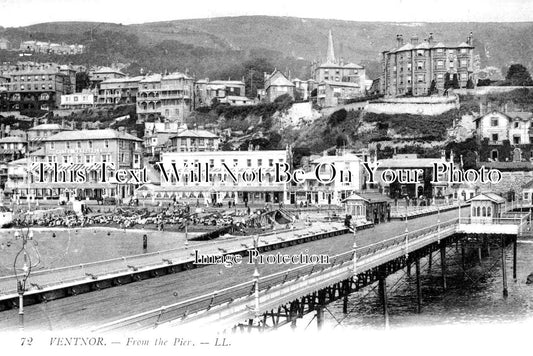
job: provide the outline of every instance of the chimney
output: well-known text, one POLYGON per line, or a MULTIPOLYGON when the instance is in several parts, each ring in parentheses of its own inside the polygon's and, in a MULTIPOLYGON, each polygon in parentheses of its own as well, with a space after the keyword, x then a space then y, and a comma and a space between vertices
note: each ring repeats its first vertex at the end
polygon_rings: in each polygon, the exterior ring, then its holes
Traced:
POLYGON ((419 36, 412 36, 411 39, 411 44, 414 46, 418 45, 419 38, 417 37, 419 36))
POLYGON ((470 33, 467 39, 467 44, 471 46, 473 45, 473 32, 470 32, 470 33))
POLYGON ((433 41, 433 33, 431 32, 430 31, 428 39, 428 44, 429 42, 430 46, 433 41))
POLYGON ((398 48, 402 46, 403 46, 403 36, 401 34, 397 34, 397 46, 398 48))

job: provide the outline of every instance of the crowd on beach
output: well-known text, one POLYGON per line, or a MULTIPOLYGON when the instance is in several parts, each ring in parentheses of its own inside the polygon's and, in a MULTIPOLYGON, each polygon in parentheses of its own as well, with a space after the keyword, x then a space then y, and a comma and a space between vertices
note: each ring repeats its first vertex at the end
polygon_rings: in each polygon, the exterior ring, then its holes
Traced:
POLYGON ((199 212, 195 209, 188 206, 179 206, 173 205, 163 208, 153 209, 134 207, 117 207, 104 212, 88 207, 83 207, 83 214, 78 214, 73 211, 66 209, 59 209, 43 210, 38 213, 34 212, 27 212, 19 214, 15 219, 14 225, 19 226, 70 227, 102 226, 126 228, 131 228, 138 225, 146 226, 152 224, 158 229, 162 230, 166 226, 171 225, 175 227, 179 230, 185 229, 185 225, 190 226, 200 225, 201 226, 212 226, 221 227, 233 224, 234 217, 228 214, 222 214, 218 212, 199 212))

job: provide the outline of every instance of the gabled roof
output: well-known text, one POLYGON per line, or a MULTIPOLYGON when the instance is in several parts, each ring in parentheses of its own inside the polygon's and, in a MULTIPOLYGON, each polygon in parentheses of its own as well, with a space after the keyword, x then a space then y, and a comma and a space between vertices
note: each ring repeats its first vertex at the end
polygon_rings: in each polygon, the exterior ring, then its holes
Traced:
POLYGON ((523 189, 529 189, 533 188, 533 179, 523 185, 522 188, 523 189))
POLYGON ((364 69, 364 67, 360 65, 353 63, 349 62, 351 63, 349 63, 343 66, 343 68, 350 69, 364 69))
POLYGON ((293 83, 286 78, 284 77, 279 77, 270 83, 270 86, 294 86, 294 83, 293 83))
POLYGON ((407 43, 396 50, 397 52, 406 50, 410 50, 414 48, 414 47, 411 43, 407 43))
POLYGON ((494 193, 482 193, 477 195, 471 199, 466 202, 479 201, 491 201, 497 204, 501 204, 505 203, 506 200, 502 197, 494 193))
POLYGON ((170 138, 183 138, 187 137, 196 138, 218 138, 218 136, 206 130, 184 130, 180 132, 170 138))
POLYGON ((461 48, 469 48, 473 46, 467 44, 466 42, 463 42, 461 43, 456 47, 461 48))
POLYGON ((85 140, 90 140, 113 139, 122 139, 136 141, 143 141, 136 137, 124 132, 120 132, 115 130, 109 129, 102 129, 100 130, 87 130, 65 131, 56 134, 47 138, 45 141, 62 141, 85 140))
POLYGON ((377 193, 360 193, 358 194, 354 193, 349 196, 350 197, 345 198, 342 202, 351 201, 363 201, 371 203, 380 202, 387 202, 391 199, 386 198, 388 197, 377 193))

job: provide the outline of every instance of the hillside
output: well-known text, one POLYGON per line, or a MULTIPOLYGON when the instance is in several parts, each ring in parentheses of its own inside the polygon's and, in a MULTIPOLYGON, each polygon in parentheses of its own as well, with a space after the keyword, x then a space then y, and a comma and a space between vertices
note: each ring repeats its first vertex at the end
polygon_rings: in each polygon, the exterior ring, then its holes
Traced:
MULTIPOLYGON (((0 36, 8 38, 16 45, 21 41, 30 39, 85 44, 90 49, 87 55, 43 59, 84 64, 101 64, 112 61, 130 64, 130 72, 135 73, 141 68, 156 71, 187 68, 198 76, 220 76, 233 73, 234 67, 246 60, 262 57, 269 59, 278 68, 290 68, 293 74, 299 76, 308 76, 311 61, 325 56, 328 30, 333 30, 337 56, 367 65, 370 77, 378 77, 380 52, 394 47, 396 34, 403 34, 406 40, 417 34, 421 40, 432 31, 436 40, 446 42, 459 42, 464 40, 471 30, 474 34, 474 43, 480 56, 482 68, 489 65, 506 69, 510 63, 522 63, 531 70, 533 66, 533 47, 529 45, 533 40, 533 23, 379 23, 283 17, 246 16, 237 17, 185 20, 128 25, 103 23, 69 22, 47 23, 17 28, 0 29, 0 36)), ((0 61, 17 58, 12 54, 0 51, 0 61)))

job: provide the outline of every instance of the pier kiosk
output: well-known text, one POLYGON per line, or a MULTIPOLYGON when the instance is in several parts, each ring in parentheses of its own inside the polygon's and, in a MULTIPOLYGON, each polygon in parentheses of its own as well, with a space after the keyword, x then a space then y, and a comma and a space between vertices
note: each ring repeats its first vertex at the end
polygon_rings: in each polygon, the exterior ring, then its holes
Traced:
POLYGON ((476 224, 488 224, 492 223, 496 219, 501 218, 501 216, 504 211, 504 205, 506 200, 502 197, 494 193, 481 193, 469 200, 471 204, 471 223, 476 224))
POLYGON ((345 206, 345 213, 348 215, 352 215, 354 221, 368 221, 375 224, 387 221, 390 217, 390 205, 387 198, 379 194, 374 194, 366 193, 356 194, 354 193, 342 201, 345 206))

